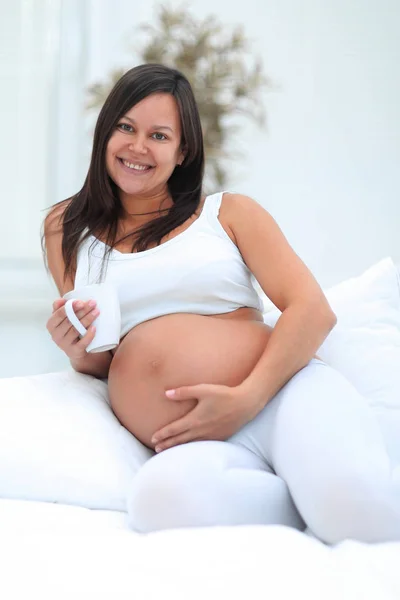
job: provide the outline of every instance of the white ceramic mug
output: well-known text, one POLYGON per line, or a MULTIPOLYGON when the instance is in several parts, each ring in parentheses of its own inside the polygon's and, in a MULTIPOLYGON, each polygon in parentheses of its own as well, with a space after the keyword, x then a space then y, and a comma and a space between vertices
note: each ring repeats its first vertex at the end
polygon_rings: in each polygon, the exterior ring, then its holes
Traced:
POLYGON ((100 313, 93 323, 96 328, 95 336, 85 351, 94 353, 110 350, 118 346, 120 338, 121 322, 121 316, 119 300, 116 289, 110 283, 98 283, 77 288, 65 294, 63 298, 67 300, 65 307, 66 314, 68 319, 82 337, 86 334, 87 330, 82 324, 74 312, 73 302, 77 300, 87 301, 92 299, 96 301, 100 313))

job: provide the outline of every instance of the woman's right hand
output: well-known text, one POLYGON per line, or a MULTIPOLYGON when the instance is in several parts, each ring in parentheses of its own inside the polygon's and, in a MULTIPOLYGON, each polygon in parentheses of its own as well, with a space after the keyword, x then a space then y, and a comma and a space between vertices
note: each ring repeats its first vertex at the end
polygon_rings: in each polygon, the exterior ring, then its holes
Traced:
POLYGON ((82 338, 67 318, 64 306, 67 301, 62 298, 54 300, 53 307, 53 313, 47 322, 46 327, 53 340, 62 351, 72 360, 78 360, 87 356, 86 348, 93 341, 95 334, 95 329, 92 324, 99 314, 95 301, 82 301, 78 300, 74 301, 73 306, 76 315, 87 331, 87 332, 82 338))

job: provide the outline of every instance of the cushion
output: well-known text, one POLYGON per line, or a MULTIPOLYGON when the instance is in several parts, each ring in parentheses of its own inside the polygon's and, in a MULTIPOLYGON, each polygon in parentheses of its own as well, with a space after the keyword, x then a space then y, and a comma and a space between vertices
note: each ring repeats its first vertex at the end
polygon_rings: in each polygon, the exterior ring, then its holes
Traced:
POLYGON ((111 410, 108 401, 106 383, 87 375, 71 371, 26 377, 0 379, 0 497, 47 501, 78 505, 89 508, 116 510, 126 510, 126 495, 128 486, 138 469, 153 453, 134 438, 118 421, 111 410))
MULTIPOLYGON (((391 258, 387 257, 371 267, 359 276, 347 280, 325 291, 327 298, 338 319, 336 326, 328 336, 317 352, 320 358, 345 375, 366 398, 380 422, 387 444, 389 452, 394 462, 400 463, 400 293, 399 272, 391 258)), ((264 321, 273 327, 281 313, 275 309, 264 313, 264 321)))

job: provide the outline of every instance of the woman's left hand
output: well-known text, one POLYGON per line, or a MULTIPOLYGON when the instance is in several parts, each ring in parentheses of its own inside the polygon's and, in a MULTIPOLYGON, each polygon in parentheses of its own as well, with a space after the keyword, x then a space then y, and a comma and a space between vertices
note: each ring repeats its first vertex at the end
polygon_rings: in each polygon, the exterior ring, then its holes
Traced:
POLYGON ((164 427, 155 433, 152 439, 156 453, 174 446, 192 441, 207 440, 220 440, 224 441, 227 439, 258 414, 262 407, 259 402, 240 387, 230 387, 222 385, 205 384, 181 387, 174 390, 166 390, 166 396, 173 401, 177 402, 194 398, 198 401, 196 406, 188 414, 164 427))

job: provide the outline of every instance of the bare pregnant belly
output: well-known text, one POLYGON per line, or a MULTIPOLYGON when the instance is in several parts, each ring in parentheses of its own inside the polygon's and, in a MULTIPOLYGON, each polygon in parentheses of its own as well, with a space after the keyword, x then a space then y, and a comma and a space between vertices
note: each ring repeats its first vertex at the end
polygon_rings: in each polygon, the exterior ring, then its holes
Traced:
POLYGON ((144 323, 134 328, 121 342, 111 364, 108 383, 111 405, 120 422, 145 445, 152 447, 151 437, 161 427, 183 416, 195 406, 196 400, 175 402, 166 398, 165 391, 179 386, 212 383, 234 386, 240 384, 251 372, 265 348, 272 329, 262 322, 250 320, 240 320, 188 314, 174 314, 161 317, 144 323))

